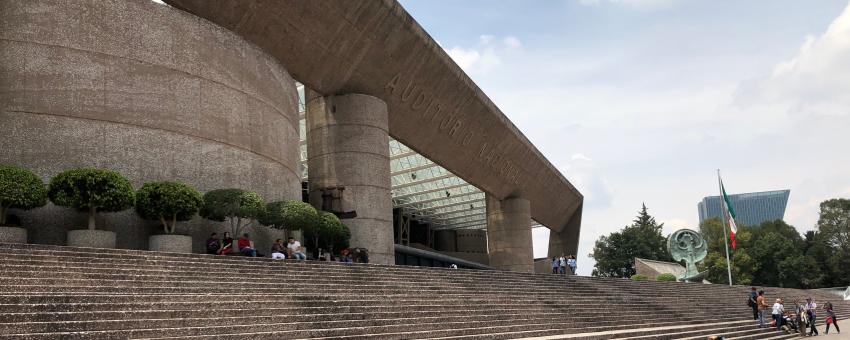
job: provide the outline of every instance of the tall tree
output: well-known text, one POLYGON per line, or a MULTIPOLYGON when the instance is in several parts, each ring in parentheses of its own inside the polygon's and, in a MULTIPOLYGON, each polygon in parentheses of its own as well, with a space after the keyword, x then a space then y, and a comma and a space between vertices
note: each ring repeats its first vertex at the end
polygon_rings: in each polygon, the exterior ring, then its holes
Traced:
POLYGON ((850 285, 850 199, 831 199, 821 203, 820 208, 820 215, 817 225, 817 233, 823 246, 824 257, 828 271, 831 285, 842 286, 850 285))
MULTIPOLYGON (((723 231, 723 222, 718 218, 713 218, 703 221, 700 225, 700 232, 703 237, 708 243, 706 259, 698 265, 700 271, 707 271, 706 280, 715 283, 728 283, 727 263, 725 253, 725 249, 727 241, 723 231)), ((752 236, 750 228, 742 225, 738 225, 738 231, 736 238, 738 246, 736 250, 729 250, 732 264, 732 274, 733 284, 741 284, 746 285, 751 283, 753 279, 753 273, 758 265, 749 253, 752 236)))
POLYGON ((645 203, 631 225, 625 227, 620 231, 601 237, 597 240, 591 255, 597 262, 593 271, 593 276, 612 277, 630 277, 635 274, 634 263, 634 258, 640 258, 663 261, 672 261, 666 249, 666 239, 662 234, 663 223, 659 225, 652 216, 648 214, 645 203))

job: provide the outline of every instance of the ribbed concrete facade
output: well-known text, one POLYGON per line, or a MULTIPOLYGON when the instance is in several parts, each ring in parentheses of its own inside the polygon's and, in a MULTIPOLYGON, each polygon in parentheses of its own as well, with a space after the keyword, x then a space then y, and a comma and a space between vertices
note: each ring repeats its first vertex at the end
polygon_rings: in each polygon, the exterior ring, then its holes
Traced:
MULTIPOLYGON (((0 160, 32 169, 46 179, 69 167, 97 167, 115 169, 131 179, 135 186, 151 180, 183 180, 203 191, 219 188, 234 187, 257 191, 268 200, 299 198, 300 179, 297 173, 297 98, 293 79, 276 60, 229 31, 187 13, 145 0, 113 1, 77 0, 69 1, 5 1, 0 4, 0 140, 0 160)), ((65 231, 84 226, 82 214, 50 206, 29 212, 16 212, 30 231, 29 242, 65 244, 65 231)), ((155 223, 142 222, 131 212, 100 215, 99 228, 117 231, 119 248, 146 249, 148 235, 157 232, 155 223)), ((177 230, 195 236, 195 251, 199 251, 208 231, 219 228, 196 218, 194 230, 177 230)), ((265 248, 267 242, 261 241, 257 246, 265 248)))
POLYGON ((316 208, 322 208, 323 189, 343 186, 340 209, 356 212, 357 217, 343 220, 351 232, 351 246, 370 249, 370 262, 390 265, 395 261, 393 244, 392 203, 390 197, 390 169, 387 106, 382 100, 368 95, 352 94, 321 97, 312 92, 307 99, 306 117, 307 121, 308 177, 310 181, 310 201, 316 208))

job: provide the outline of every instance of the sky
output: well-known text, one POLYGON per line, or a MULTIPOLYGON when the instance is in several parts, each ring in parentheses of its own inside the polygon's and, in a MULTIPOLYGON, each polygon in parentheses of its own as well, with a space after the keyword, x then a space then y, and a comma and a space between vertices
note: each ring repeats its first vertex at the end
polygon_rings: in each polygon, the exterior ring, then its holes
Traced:
MULTIPOLYGON (((565 0, 561 1, 401 0, 405 8, 556 167, 583 193, 585 199, 578 257, 579 275, 590 275, 594 262, 588 256, 596 239, 630 224, 643 203, 664 227, 665 236, 678 229, 698 227, 697 203, 705 196, 718 194, 716 171, 720 169, 728 193, 791 189, 785 220, 802 232, 815 228, 820 201, 838 197, 850 198, 850 7, 847 0, 703 0, 565 0)), ((535 257, 546 256, 548 229, 534 229, 535 257)))

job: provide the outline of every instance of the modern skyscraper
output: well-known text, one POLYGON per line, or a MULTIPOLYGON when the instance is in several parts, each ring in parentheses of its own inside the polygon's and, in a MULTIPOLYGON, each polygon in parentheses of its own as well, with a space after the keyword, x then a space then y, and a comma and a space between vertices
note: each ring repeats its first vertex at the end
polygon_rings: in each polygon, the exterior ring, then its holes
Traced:
MULTIPOLYGON (((771 191, 728 195, 737 216, 736 221, 742 225, 751 226, 757 226, 763 222, 783 219, 787 204, 790 194, 790 190, 771 191)), ((700 223, 708 219, 722 216, 721 200, 721 196, 711 196, 703 198, 698 204, 699 217, 700 223)))

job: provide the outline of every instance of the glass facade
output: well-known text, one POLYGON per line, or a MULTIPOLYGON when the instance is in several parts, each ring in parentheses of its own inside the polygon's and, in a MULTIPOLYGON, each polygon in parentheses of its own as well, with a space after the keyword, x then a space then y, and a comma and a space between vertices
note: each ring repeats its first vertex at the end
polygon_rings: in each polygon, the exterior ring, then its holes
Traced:
MULTIPOLYGON (((396 140, 391 138, 388 146, 391 162, 391 175, 393 207, 412 219, 430 225, 432 230, 451 229, 486 229, 486 209, 484 192, 396 140)), ((300 149, 302 180, 307 182, 307 156, 304 87, 298 85, 300 121, 299 129, 300 137, 300 149)))
MULTIPOLYGON (((736 222, 742 225, 749 226, 757 226, 764 222, 784 219, 784 215, 790 194, 790 190, 772 191, 729 195, 734 210, 736 214, 736 222)), ((721 200, 721 196, 710 196, 704 198, 698 205, 699 217, 700 223, 708 219, 722 216, 721 200)))

